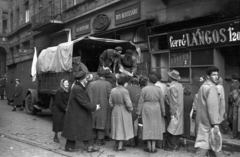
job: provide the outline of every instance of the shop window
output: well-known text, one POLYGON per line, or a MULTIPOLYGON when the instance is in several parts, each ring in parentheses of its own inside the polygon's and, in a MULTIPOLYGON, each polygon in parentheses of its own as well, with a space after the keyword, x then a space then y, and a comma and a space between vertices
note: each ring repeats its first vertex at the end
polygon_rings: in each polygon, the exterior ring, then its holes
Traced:
POLYGON ((189 66, 190 64, 190 52, 177 52, 175 53, 171 53, 170 56, 170 66, 189 66))
POLYGON ((213 49, 201 49, 199 50, 193 50, 191 54, 192 60, 192 65, 213 65, 213 49))
POLYGON ((116 38, 122 40, 133 41, 134 30, 136 30, 134 28, 130 28, 128 29, 120 30, 116 32, 116 38))
POLYGON ((180 82, 186 83, 190 83, 190 69, 188 68, 170 68, 170 70, 177 70, 180 74, 180 78, 181 76, 180 82))
POLYGON ((146 31, 145 30, 145 26, 141 26, 137 27, 137 28, 134 35, 133 40, 134 43, 141 42, 145 42, 147 39, 146 31))
POLYGON ((158 67, 168 67, 169 65, 169 54, 168 53, 165 53, 161 54, 157 54, 153 55, 153 64, 155 59, 155 65, 153 66, 158 67))
POLYGON ((192 78, 192 83, 199 83, 199 78, 203 76, 206 76, 206 71, 208 67, 195 67, 197 68, 192 68, 192 76, 191 80, 192 78))
POLYGON ((240 46, 232 46, 230 47, 224 47, 220 48, 220 51, 223 56, 224 56, 225 64, 225 79, 230 79, 232 74, 234 73, 238 73, 239 75, 240 71, 240 46))

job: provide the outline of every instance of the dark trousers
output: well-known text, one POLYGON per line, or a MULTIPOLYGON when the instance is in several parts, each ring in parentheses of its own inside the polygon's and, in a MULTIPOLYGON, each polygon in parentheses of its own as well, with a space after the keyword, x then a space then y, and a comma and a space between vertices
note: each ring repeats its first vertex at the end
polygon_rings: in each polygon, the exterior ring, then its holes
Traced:
POLYGON ((238 136, 238 109, 239 107, 235 105, 233 107, 233 117, 232 128, 233 136, 238 136))
POLYGON ((105 137, 105 130, 95 129, 94 130, 94 131, 96 139, 103 140, 105 137))
MULTIPOLYGON (((210 150, 206 149, 198 148, 196 152, 196 153, 195 157, 206 157, 206 156, 209 151, 210 150)), ((214 154, 215 154, 216 157, 221 157, 221 156, 220 152, 218 152, 210 151, 214 154)))
POLYGON ((167 132, 166 141, 166 146, 171 149, 177 149, 179 145, 180 141, 180 139, 181 135, 172 135, 171 133, 167 132))

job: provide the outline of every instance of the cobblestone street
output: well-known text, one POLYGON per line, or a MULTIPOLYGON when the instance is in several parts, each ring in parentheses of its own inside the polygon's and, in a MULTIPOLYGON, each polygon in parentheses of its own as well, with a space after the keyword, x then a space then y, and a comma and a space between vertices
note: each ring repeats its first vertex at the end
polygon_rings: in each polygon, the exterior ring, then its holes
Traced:
MULTIPOLYGON (((13 157, 17 156, 22 157, 59 157, 69 156, 73 157, 78 156, 105 157, 146 157, 148 156, 157 157, 161 156, 166 157, 187 157, 194 156, 195 149, 191 146, 189 146, 190 153, 189 151, 188 153, 186 147, 182 148, 177 152, 168 152, 161 149, 160 148, 156 154, 149 154, 143 151, 143 145, 137 148, 129 148, 124 152, 116 152, 112 149, 114 141, 107 142, 106 146, 102 146, 100 151, 90 154, 85 151, 82 151, 83 147, 82 142, 77 143, 76 147, 80 149, 78 152, 72 153, 65 152, 64 149, 65 142, 66 140, 59 135, 61 143, 59 144, 53 142, 52 121, 52 117, 50 111, 45 111, 34 116, 26 114, 26 112, 17 110, 16 112, 12 112, 12 107, 8 105, 6 100, 3 101, 0 101, 0 157, 13 157)), ((239 153, 232 152, 228 152, 224 151, 222 156, 231 156, 229 157, 239 156, 239 153)))

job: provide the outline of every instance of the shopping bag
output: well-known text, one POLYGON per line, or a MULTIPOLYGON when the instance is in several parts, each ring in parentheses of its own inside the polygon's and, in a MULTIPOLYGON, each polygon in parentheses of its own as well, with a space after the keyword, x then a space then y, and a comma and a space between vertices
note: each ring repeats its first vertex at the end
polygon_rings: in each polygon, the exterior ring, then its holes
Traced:
POLYGON ((222 147, 222 138, 219 128, 218 131, 214 131, 214 129, 213 127, 210 131, 209 142, 210 146, 213 151, 217 152, 221 151, 222 147))

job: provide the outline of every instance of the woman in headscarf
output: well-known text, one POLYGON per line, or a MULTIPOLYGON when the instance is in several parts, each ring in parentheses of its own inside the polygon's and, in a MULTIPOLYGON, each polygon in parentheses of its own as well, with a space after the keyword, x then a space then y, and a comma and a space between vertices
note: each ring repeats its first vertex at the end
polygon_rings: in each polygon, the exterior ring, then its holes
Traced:
POLYGON ((147 152, 156 153, 157 152, 156 147, 156 141, 159 140, 163 140, 163 131, 162 116, 166 116, 165 115, 164 96, 160 88, 154 85, 159 80, 156 76, 151 74, 150 76, 149 74, 149 81, 146 87, 142 88, 142 92, 140 97, 137 114, 142 117, 143 127, 143 131, 142 140, 146 140, 147 142, 147 147, 143 150, 147 152))
POLYGON ((112 89, 109 100, 109 104, 113 107, 111 118, 112 122, 111 129, 112 139, 116 140, 116 144, 115 144, 117 152, 118 151, 123 151, 127 150, 123 147, 123 141, 126 141, 134 137, 132 119, 131 111, 133 110, 132 102, 131 101, 128 90, 126 90, 123 86, 125 82, 124 76, 120 76, 117 80, 117 87, 112 89))
POLYGON ((62 132, 64 123, 64 118, 66 111, 67 106, 69 98, 69 93, 70 95, 69 88, 69 81, 66 79, 62 79, 60 83, 60 86, 55 95, 55 102, 52 107, 53 119, 53 131, 55 134, 54 139, 53 137, 54 142, 60 143, 58 136, 58 132, 62 132))

